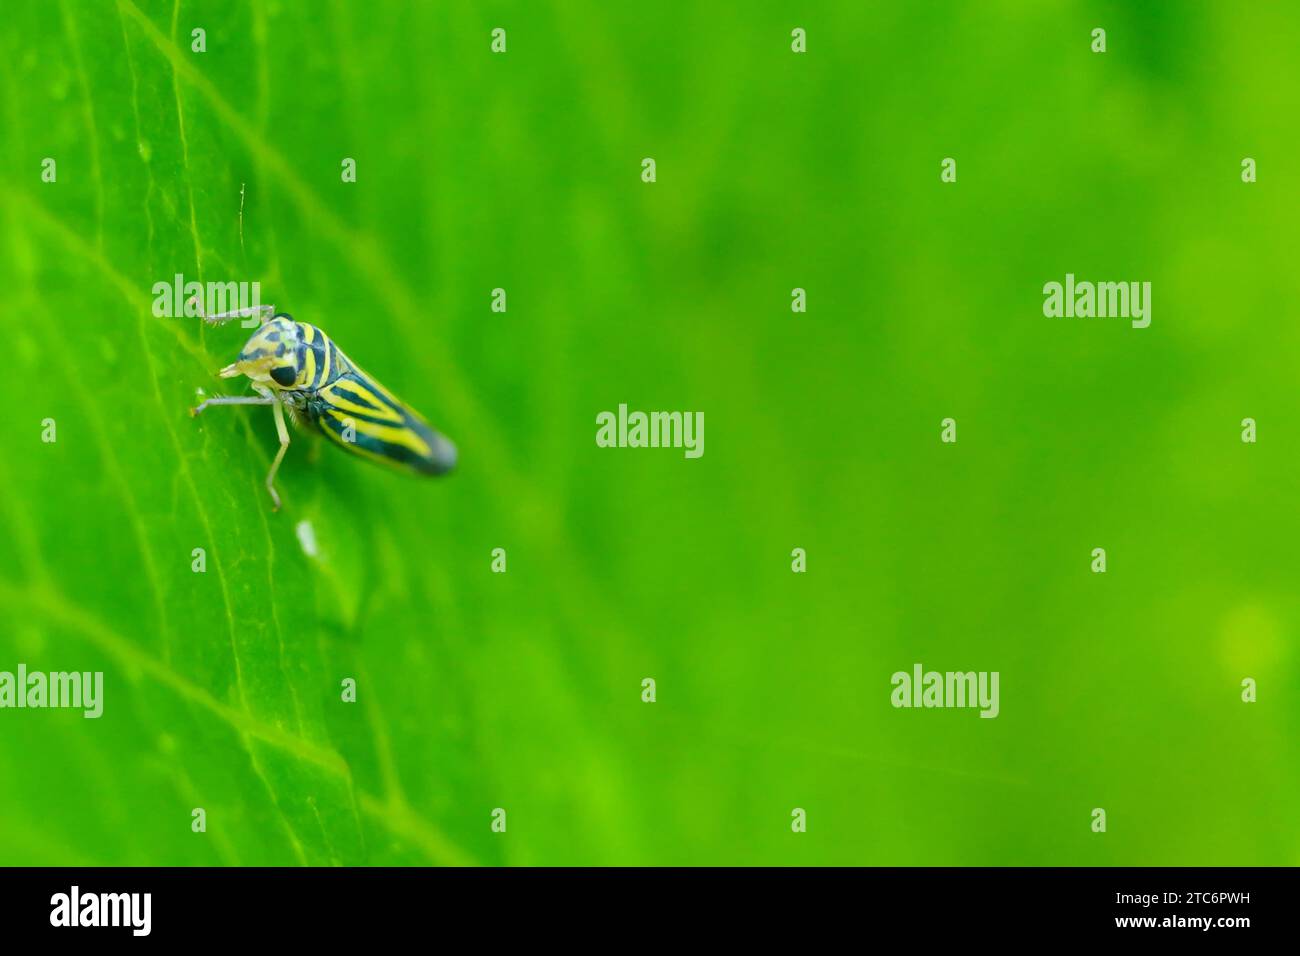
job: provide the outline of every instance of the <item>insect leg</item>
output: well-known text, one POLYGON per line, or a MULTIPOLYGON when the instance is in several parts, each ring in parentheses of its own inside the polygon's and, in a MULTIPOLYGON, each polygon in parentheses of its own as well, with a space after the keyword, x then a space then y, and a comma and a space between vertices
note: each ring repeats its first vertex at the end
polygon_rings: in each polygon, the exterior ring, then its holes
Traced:
POLYGON ((276 455, 266 479, 267 489, 273 500, 273 510, 278 511, 281 504, 280 498, 274 487, 274 479, 290 441, 288 431, 284 419, 283 407, 279 401, 272 399, 273 404, 275 421, 281 447, 276 455))
POLYGON ((234 396, 223 396, 208 399, 190 410, 192 416, 196 416, 209 406, 214 405, 266 405, 275 403, 275 399, 270 397, 234 396))
POLYGON ((216 324, 236 318, 258 317, 259 324, 265 324, 275 313, 275 305, 259 305, 212 315, 206 315, 203 311, 202 300, 196 296, 188 300, 187 304, 193 303, 197 309, 199 317, 208 322, 216 324))

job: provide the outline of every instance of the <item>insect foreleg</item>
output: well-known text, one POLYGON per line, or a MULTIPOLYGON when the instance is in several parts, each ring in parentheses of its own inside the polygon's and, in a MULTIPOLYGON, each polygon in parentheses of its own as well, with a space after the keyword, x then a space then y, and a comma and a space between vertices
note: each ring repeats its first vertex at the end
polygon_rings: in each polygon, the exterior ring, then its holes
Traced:
POLYGON ((191 298, 187 304, 193 304, 198 312, 198 316, 204 320, 213 324, 217 324, 237 318, 257 317, 260 325, 265 324, 275 313, 275 305, 259 305, 212 315, 206 315, 203 311, 203 304, 200 298, 196 296, 191 298))
POLYGON ((216 405, 264 405, 275 404, 275 399, 270 397, 234 396, 224 396, 207 399, 198 406, 190 409, 191 415, 196 416, 209 406, 216 405))
POLYGON ((274 486, 274 479, 290 441, 287 427, 284 420, 284 414, 282 405, 279 401, 272 399, 276 427, 281 447, 276 455, 266 479, 266 485, 273 502, 273 510, 278 511, 281 504, 280 498, 274 486))

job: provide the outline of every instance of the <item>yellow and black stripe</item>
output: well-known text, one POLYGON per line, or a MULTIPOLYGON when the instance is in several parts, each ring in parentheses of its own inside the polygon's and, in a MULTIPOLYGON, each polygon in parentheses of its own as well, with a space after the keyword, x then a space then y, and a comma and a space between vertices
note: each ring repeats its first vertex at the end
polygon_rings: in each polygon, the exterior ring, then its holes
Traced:
POLYGON ((353 369, 351 364, 327 335, 314 325, 296 322, 300 341, 298 368, 294 388, 303 391, 317 391, 353 369))
POLYGON ((375 461, 423 474, 440 475, 452 469, 456 460, 456 449, 450 441, 435 431, 413 410, 348 359, 323 331, 307 323, 298 323, 301 344, 298 372, 292 390, 304 395, 305 418, 343 449, 375 461))

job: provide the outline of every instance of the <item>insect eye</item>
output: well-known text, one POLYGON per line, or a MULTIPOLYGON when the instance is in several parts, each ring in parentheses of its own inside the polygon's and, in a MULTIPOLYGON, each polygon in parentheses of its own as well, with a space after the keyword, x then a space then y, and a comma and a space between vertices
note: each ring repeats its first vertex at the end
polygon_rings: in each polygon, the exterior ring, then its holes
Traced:
POLYGON ((288 387, 294 384, 296 377, 296 372, 294 368, 287 365, 274 367, 270 372, 270 376, 276 383, 282 387, 288 387))

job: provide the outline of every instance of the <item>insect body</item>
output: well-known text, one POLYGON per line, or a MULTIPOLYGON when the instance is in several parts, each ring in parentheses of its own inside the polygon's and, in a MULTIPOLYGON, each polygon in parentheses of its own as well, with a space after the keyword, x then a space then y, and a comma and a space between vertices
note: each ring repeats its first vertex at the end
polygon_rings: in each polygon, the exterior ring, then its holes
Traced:
POLYGON ((422 475, 441 475, 451 470, 456 460, 456 449, 450 441, 435 431, 416 413, 355 364, 316 326, 296 321, 288 314, 275 314, 272 306, 262 306, 203 318, 215 322, 255 314, 263 321, 242 349, 236 361, 218 372, 223 378, 247 375, 258 397, 212 397, 190 411, 196 416, 209 406, 227 404, 272 405, 281 446, 267 477, 267 487, 277 511, 281 503, 273 482, 290 440, 283 416, 286 409, 294 422, 318 431, 334 443, 359 456, 422 475))

